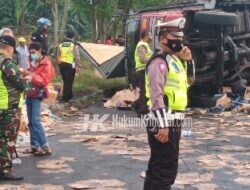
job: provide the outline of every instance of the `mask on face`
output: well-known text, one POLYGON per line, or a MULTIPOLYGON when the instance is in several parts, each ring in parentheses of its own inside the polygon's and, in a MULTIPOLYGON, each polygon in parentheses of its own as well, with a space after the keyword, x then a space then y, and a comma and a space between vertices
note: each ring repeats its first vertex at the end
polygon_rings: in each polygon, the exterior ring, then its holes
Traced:
POLYGON ((33 53, 32 55, 31 53, 31 58, 33 61, 37 61, 39 59, 39 55, 35 53, 33 53))
POLYGON ((182 50, 183 47, 182 40, 176 39, 178 40, 172 40, 168 39, 168 42, 163 45, 166 45, 171 51, 176 52, 178 52, 182 50))

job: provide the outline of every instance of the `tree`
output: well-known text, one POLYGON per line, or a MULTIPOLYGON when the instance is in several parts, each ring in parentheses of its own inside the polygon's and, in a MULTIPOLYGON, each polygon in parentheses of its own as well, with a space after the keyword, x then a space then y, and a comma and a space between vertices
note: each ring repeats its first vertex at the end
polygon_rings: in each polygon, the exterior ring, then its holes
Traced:
POLYGON ((29 2, 30 4, 30 0, 21 0, 23 1, 15 0, 0 0, 0 4, 5 6, 1 6, 0 8, 1 16, 1 25, 4 26, 17 26, 19 29, 20 30, 22 26, 26 25, 25 24, 25 17, 27 13, 29 2))
POLYGON ((52 21, 53 29, 52 27, 54 42, 55 46, 63 37, 64 32, 68 28, 72 29, 82 37, 89 39, 91 38, 93 42, 98 38, 102 37, 105 41, 106 36, 111 34, 115 36, 119 33, 124 34, 126 21, 130 10, 133 9, 143 8, 148 6, 164 4, 170 1, 168 0, 0 0, 0 27, 7 26, 16 26, 20 28, 27 26, 36 28, 37 24, 37 19, 41 17, 46 17, 52 21))

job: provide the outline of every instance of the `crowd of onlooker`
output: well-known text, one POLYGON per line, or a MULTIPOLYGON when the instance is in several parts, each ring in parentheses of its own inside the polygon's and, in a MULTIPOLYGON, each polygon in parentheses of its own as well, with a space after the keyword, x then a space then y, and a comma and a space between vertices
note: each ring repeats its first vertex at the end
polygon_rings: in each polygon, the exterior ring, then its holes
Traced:
POLYGON ((113 38, 110 34, 103 43, 102 40, 98 39, 96 39, 96 43, 99 44, 111 45, 124 46, 125 44, 125 40, 122 35, 118 35, 118 37, 114 39, 113 38))
POLYGON ((18 47, 16 47, 16 39, 11 29, 7 28, 2 28, 0 31, 0 180, 22 180, 23 176, 18 176, 14 174, 12 166, 12 157, 16 152, 15 144, 17 139, 21 117, 21 109, 26 103, 28 121, 28 125, 30 133, 30 148, 25 150, 24 153, 29 154, 33 154, 36 156, 46 156, 52 153, 43 127, 41 123, 41 101, 49 95, 48 93, 47 86, 53 79, 55 75, 55 70, 50 58, 47 53, 48 49, 47 38, 47 29, 51 24, 49 20, 45 18, 40 18, 38 21, 38 26, 37 31, 32 34, 31 41, 28 45, 27 40, 23 37, 18 38, 18 47))

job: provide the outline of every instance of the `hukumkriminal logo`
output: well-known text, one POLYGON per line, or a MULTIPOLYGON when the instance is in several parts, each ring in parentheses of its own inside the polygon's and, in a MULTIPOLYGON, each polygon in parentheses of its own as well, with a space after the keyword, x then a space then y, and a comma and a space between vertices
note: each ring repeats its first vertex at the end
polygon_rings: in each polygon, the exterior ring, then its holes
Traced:
POLYGON ((117 114, 103 114, 105 115, 96 114, 90 115, 92 114, 84 114, 83 116, 79 117, 79 121, 82 125, 82 128, 83 132, 132 132, 145 131, 147 126, 151 126, 149 127, 153 128, 160 125, 160 122, 164 122, 165 125, 173 127, 191 128, 193 126, 193 122, 191 117, 185 117, 177 118, 172 114, 167 115, 166 118, 168 119, 164 119, 160 121, 156 118, 148 115, 146 115, 140 118, 138 117, 127 117, 126 115, 120 116, 117 114))

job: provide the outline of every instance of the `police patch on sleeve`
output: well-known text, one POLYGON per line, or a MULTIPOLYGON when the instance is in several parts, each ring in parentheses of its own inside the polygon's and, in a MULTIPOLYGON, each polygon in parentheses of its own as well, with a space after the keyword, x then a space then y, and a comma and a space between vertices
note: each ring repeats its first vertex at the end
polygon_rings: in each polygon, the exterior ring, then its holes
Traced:
POLYGON ((166 64, 162 62, 163 63, 159 63, 158 65, 161 72, 165 71, 166 69, 166 64))

